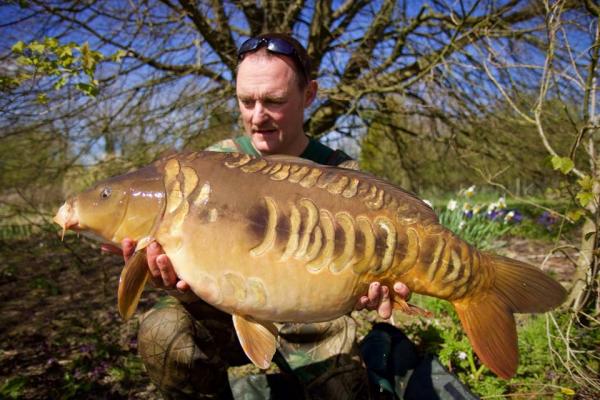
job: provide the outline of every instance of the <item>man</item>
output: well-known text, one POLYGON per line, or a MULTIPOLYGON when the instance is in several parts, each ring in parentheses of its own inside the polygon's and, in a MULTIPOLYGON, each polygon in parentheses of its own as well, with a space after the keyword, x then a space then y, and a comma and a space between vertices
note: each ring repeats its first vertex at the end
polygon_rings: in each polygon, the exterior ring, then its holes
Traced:
MULTIPOLYGON (((179 301, 169 300, 161 302, 144 316, 140 326, 139 339, 139 351, 152 380, 167 398, 226 398, 232 396, 227 379, 227 367, 249 363, 238 342, 232 326, 231 317, 200 300, 190 291, 187 283, 178 279, 168 258, 156 242, 147 249, 148 266, 155 286, 169 290, 179 301)), ((207 149, 215 151, 238 151, 256 155, 282 154, 306 158, 323 164, 338 165, 351 159, 342 152, 333 150, 306 136, 303 130, 304 111, 315 99, 318 87, 317 82, 310 77, 311 68, 306 51, 299 42, 285 34, 266 34, 248 40, 239 48, 236 91, 245 133, 244 137, 221 142, 207 149)), ((310 398, 349 398, 362 397, 366 392, 366 375, 361 363, 355 339, 356 329, 355 322, 348 315, 333 321, 316 324, 283 324, 280 328, 280 341, 276 358, 282 371, 293 372, 273 383, 271 393, 276 391, 275 387, 290 389, 292 384, 310 398)), ((383 318, 390 318, 392 307, 389 289, 374 281, 367 292, 358 302, 356 308, 376 309, 383 318)), ((125 259, 133 253, 135 242, 126 239, 122 244, 125 259)), ((393 288, 396 295, 406 298, 409 292, 405 284, 396 283, 393 288)))

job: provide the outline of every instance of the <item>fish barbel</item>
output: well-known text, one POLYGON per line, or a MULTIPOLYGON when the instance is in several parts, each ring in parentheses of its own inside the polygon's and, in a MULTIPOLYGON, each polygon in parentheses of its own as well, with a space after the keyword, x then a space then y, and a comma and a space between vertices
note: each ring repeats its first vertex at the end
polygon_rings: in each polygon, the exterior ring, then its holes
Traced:
MULTIPOLYGON (((545 312, 561 304, 566 296, 564 288, 537 268, 515 260, 478 251, 441 225, 432 209, 412 194, 368 174, 341 168, 320 165, 300 158, 281 156, 258 158, 236 153, 195 152, 175 154, 134 172, 106 180, 67 201, 58 212, 54 220, 63 228, 90 233, 117 244, 127 237, 137 240, 136 250, 123 269, 119 286, 119 311, 125 319, 133 314, 149 273, 146 263, 145 248, 151 241, 159 242, 170 259, 179 278, 187 282, 195 294, 212 305, 232 315, 235 328, 245 353, 260 368, 267 368, 275 351, 277 331, 273 322, 312 322, 330 320, 350 312, 373 280, 389 286, 398 281, 403 282, 414 292, 448 300, 453 304, 475 351, 483 362, 500 377, 508 378, 515 373, 518 362, 517 335, 513 313, 545 312)), ((415 309, 397 296, 393 299, 395 308, 410 312, 415 309)))

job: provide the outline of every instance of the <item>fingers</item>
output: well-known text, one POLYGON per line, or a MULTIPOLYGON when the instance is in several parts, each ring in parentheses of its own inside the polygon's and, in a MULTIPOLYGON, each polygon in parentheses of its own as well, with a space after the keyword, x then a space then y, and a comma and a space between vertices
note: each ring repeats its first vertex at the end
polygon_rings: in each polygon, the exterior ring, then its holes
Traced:
POLYGON ((393 286, 393 288, 394 292, 400 296, 403 300, 408 300, 410 297, 411 292, 407 285, 401 282, 395 282, 393 286))
POLYGON ((177 285, 178 278, 168 257, 164 252, 161 246, 157 242, 152 242, 147 248, 147 258, 150 275, 155 286, 163 288, 173 288, 177 285))
MULTIPOLYGON (((387 286, 383 286, 378 282, 373 282, 370 285, 366 296, 361 296, 358 300, 355 307, 356 310, 361 310, 365 308, 369 310, 376 310, 381 318, 386 319, 391 317, 393 309, 392 296, 390 296, 390 291, 387 286)), ((396 282, 393 286, 394 294, 399 296, 403 300, 407 300, 410 296, 410 290, 407 285, 401 282, 396 282)))
POLYGON ((101 245, 101 251, 105 253, 109 253, 118 255, 122 255, 123 254, 122 249, 116 246, 109 243, 104 243, 102 244, 101 245))
POLYGON ((380 302, 377 308, 377 311, 380 317, 384 319, 389 319, 392 314, 392 309, 393 309, 391 300, 389 294, 389 288, 386 286, 381 286, 381 293, 380 302))
POLYGON ((180 281, 177 281, 176 286, 177 289, 182 292, 186 292, 190 290, 190 287, 188 283, 182 280, 178 280, 180 281))
POLYGON ((122 246, 122 252, 125 262, 129 261, 128 260, 133 254, 135 250, 136 245, 136 241, 133 240, 129 238, 126 238, 121 242, 122 246))
POLYGON ((358 311, 359 310, 366 308, 369 310, 375 310, 378 306, 380 302, 382 293, 382 288, 379 282, 372 282, 369 286, 368 292, 366 296, 362 296, 359 298, 355 307, 358 311))
POLYGON ((150 272, 151 278, 155 286, 162 287, 162 276, 156 260, 159 255, 163 253, 160 244, 153 242, 148 245, 146 254, 147 258, 148 266, 150 272))
POLYGON ((377 308, 380 302, 382 291, 381 286, 379 282, 372 282, 369 287, 368 294, 368 301, 366 304, 366 309, 373 310, 377 308))
POLYGON ((170 261, 166 254, 161 254, 156 258, 156 262, 158 266, 163 283, 164 286, 168 288, 174 288, 177 282, 177 277, 170 261))
POLYGON ((122 247, 120 248, 110 243, 101 243, 101 251, 105 253, 109 253, 118 255, 122 255, 126 262, 131 255, 132 255, 136 245, 136 243, 133 239, 125 238, 121 243, 122 247))

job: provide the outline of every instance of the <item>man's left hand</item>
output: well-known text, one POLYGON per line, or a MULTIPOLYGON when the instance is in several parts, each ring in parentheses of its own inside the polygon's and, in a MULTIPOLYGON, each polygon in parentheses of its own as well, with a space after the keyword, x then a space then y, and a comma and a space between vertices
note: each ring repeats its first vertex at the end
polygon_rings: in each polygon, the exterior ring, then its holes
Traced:
MULTIPOLYGON (((376 310, 381 318, 386 319, 390 318, 393 310, 392 298, 390 296, 390 292, 388 287, 382 285, 378 282, 372 282, 369 287, 368 294, 359 298, 355 307, 356 310, 361 310, 365 308, 369 310, 376 310)), ((393 287, 395 297, 396 296, 400 296, 403 300, 407 300, 410 296, 410 290, 403 282, 396 282, 393 287)))

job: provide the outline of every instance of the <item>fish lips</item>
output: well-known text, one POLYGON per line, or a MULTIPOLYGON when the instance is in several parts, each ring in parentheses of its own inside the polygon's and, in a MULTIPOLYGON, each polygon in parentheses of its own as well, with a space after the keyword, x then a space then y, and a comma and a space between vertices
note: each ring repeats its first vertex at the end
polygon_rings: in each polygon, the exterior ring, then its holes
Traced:
POLYGON ((67 201, 60 207, 57 213, 53 219, 55 223, 61 226, 62 232, 61 239, 64 239, 64 235, 67 229, 76 230, 81 227, 79 227, 79 223, 75 208, 72 201, 67 201))

